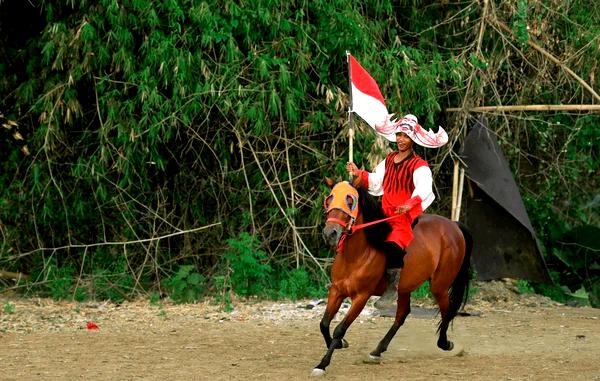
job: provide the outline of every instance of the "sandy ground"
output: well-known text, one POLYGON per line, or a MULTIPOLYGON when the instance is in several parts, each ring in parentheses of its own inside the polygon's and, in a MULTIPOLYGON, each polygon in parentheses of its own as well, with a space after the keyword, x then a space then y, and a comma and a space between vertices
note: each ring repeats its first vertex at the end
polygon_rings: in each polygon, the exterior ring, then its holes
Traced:
MULTIPOLYGON (((40 299, 21 299, 0 294, 0 380, 308 380, 312 369, 326 352, 318 326, 325 305, 311 301, 287 302, 236 302, 234 312, 227 313, 211 303, 176 305, 165 302, 155 306, 143 301, 125 303, 119 306, 108 303, 71 303, 40 299), (100 329, 87 329, 88 322, 94 322, 100 329)), ((438 319, 432 312, 430 303, 423 301, 413 305, 413 312, 377 366, 363 362, 392 323, 392 318, 384 317, 369 304, 345 336, 351 347, 336 352, 323 380, 600 380, 600 310, 564 306, 534 295, 523 296, 481 293, 464 309, 470 316, 458 316, 448 336, 457 346, 451 353, 437 350, 435 331, 438 319)), ((345 305, 335 323, 344 314, 345 305)))

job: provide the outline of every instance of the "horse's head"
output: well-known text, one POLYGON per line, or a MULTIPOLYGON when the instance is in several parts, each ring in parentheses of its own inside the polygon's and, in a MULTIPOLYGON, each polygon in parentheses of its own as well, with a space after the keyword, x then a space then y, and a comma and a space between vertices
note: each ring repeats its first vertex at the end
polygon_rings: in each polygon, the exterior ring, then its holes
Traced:
POLYGON ((344 233, 350 232, 359 212, 358 201, 358 192, 356 187, 358 179, 354 185, 346 181, 336 183, 331 179, 325 177, 325 182, 331 189, 330 194, 325 198, 324 205, 326 213, 326 224, 322 232, 325 242, 332 246, 337 246, 344 233))

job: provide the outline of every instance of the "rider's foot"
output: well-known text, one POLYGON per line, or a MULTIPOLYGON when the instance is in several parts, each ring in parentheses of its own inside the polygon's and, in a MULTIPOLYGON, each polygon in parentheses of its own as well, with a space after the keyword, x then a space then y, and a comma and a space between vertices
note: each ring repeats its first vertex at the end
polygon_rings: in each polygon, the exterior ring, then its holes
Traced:
POLYGON ((387 287, 384 293, 374 304, 375 308, 380 309, 385 309, 394 307, 398 297, 398 285, 400 277, 400 269, 392 269, 387 269, 387 287))

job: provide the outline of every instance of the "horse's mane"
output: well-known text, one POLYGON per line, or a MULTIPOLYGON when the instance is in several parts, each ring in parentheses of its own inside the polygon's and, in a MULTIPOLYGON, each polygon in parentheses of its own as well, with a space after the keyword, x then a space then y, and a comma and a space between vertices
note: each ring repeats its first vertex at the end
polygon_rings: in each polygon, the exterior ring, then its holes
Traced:
MULTIPOLYGON (((365 223, 385 218, 380 202, 378 198, 369 194, 366 189, 362 187, 358 187, 359 201, 359 206, 363 216, 363 219, 365 223)), ((386 222, 382 222, 365 228, 366 238, 370 245, 383 251, 383 244, 388 235, 391 231, 390 225, 386 222)))

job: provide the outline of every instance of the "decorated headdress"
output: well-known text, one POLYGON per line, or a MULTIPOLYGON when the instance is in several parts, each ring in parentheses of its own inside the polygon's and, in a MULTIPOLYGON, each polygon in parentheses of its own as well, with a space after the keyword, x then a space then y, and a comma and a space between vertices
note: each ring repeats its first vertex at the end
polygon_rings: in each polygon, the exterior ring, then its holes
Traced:
POLYGON ((412 141, 421 146, 428 148, 439 148, 448 142, 448 136, 444 129, 439 125, 439 130, 436 134, 431 130, 425 130, 418 122, 417 117, 409 113, 399 120, 391 120, 392 114, 390 114, 384 122, 380 124, 375 124, 375 130, 391 141, 395 142, 397 133, 402 132, 408 135, 412 141))

